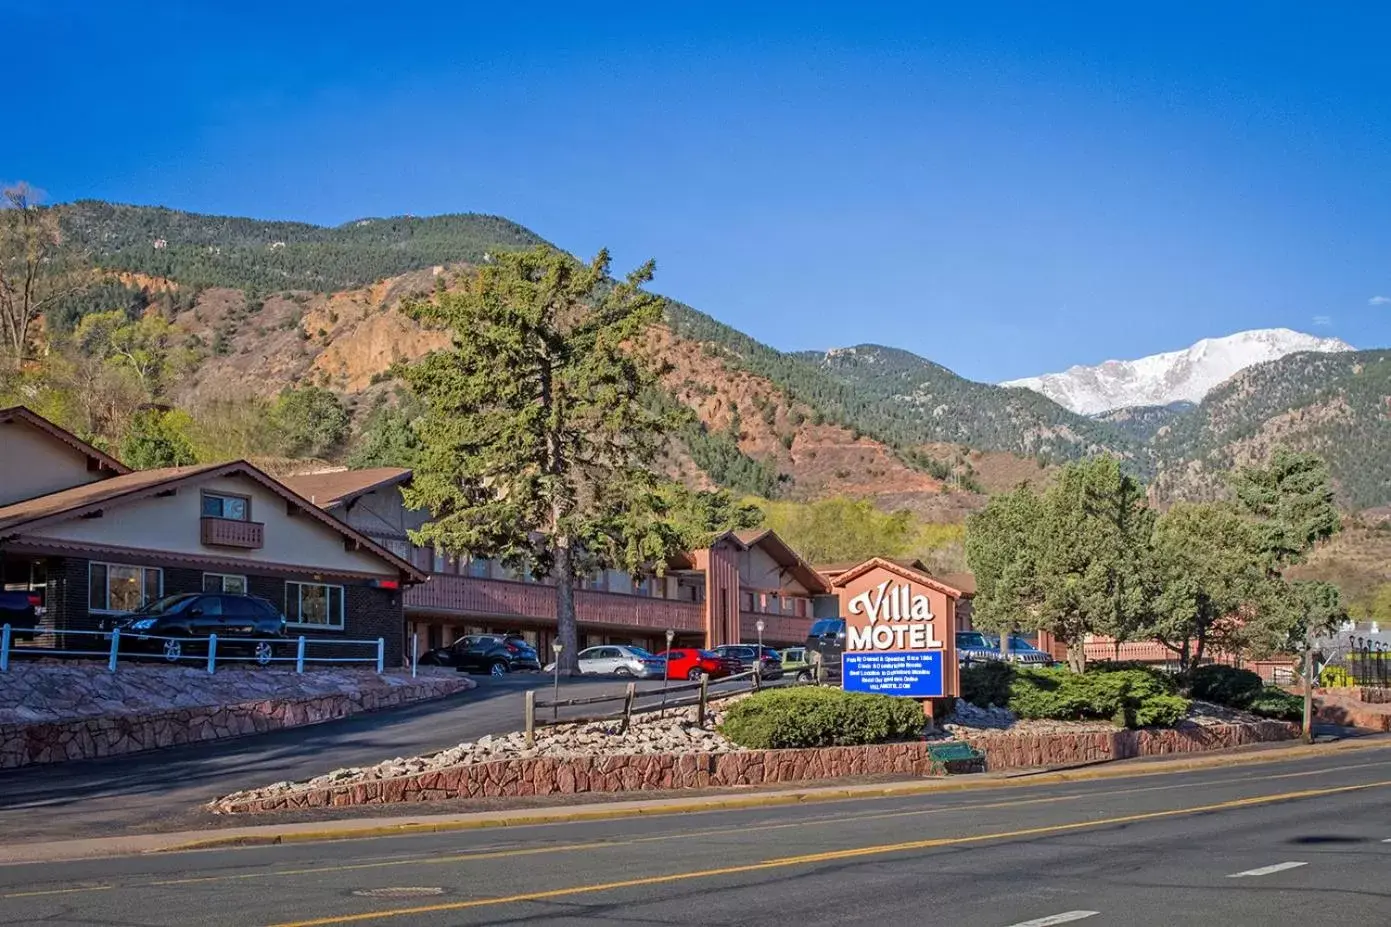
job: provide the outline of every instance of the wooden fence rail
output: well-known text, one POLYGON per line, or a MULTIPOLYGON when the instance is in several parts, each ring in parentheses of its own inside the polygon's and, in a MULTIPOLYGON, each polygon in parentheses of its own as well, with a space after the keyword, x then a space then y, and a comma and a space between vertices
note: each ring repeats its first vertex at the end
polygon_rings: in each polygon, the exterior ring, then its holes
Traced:
MULTIPOLYGON (((578 724, 618 720, 622 721, 621 731, 626 732, 631 725, 633 716, 693 705, 699 705, 697 724, 703 728, 710 698, 708 674, 703 674, 698 682, 663 687, 662 690, 638 693, 635 682, 629 682, 624 693, 616 695, 544 700, 537 698, 537 690, 528 690, 524 696, 524 726, 527 747, 535 746, 535 728, 565 724, 578 724), (537 709, 548 708, 575 707, 623 702, 621 711, 589 716, 545 719, 537 717, 537 709), (699 690, 698 694, 673 700, 668 698, 669 694, 699 690), (660 703, 643 706, 637 706, 638 699, 659 698, 660 703)), ((721 684, 749 679, 749 685, 718 692, 719 697, 759 691, 762 687, 761 672, 756 666, 754 670, 721 678, 721 684)))

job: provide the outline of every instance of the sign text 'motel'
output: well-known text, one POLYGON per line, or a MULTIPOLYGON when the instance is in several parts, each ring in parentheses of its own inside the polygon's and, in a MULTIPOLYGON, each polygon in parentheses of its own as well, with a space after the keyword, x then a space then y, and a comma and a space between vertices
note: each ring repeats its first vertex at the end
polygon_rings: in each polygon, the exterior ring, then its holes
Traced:
POLYGON ((886 581, 849 600, 846 649, 843 655, 842 686, 848 690, 924 698, 942 696, 944 692, 943 645, 933 634, 934 619, 927 596, 913 591, 911 584, 886 581))

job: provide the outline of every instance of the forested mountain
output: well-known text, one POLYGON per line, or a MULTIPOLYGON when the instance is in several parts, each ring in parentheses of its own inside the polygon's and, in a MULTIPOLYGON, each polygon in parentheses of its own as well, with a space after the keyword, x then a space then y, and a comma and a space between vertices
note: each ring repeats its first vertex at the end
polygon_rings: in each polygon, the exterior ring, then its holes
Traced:
MULTIPOLYGON (((1278 441, 1309 448, 1328 456, 1343 501, 1358 508, 1391 505, 1391 351, 1300 355, 1249 368, 1211 392, 1201 405, 1124 409, 1093 417, 1081 416, 1030 390, 972 382, 909 352, 871 344, 809 353, 782 353, 688 306, 671 301, 665 325, 647 347, 670 366, 661 400, 691 410, 671 466, 685 478, 752 493, 807 498, 843 494, 879 497, 943 520, 958 519, 991 491, 1018 479, 1047 479, 1048 464, 1096 453, 1117 454, 1164 498, 1213 494, 1218 471, 1257 459, 1278 441)), ((267 404, 286 388, 314 388, 338 395, 352 429, 323 453, 338 459, 381 460, 404 431, 382 411, 391 394, 390 367, 430 350, 438 340, 399 313, 401 299, 442 286, 490 253, 542 243, 543 238, 503 218, 475 215, 361 220, 332 228, 83 201, 56 207, 69 243, 104 272, 96 284, 51 311, 46 328, 58 349, 50 363, 51 412, 86 435, 115 445, 141 402, 171 403, 225 422, 206 431, 219 438, 271 422, 267 404), (97 332, 77 329, 81 318, 95 312, 160 320, 142 335, 162 345, 157 376, 142 370, 137 384, 100 367, 123 364, 106 320, 97 332), (237 412, 227 404, 244 398, 253 404, 237 412)), ((282 442, 215 442, 218 453, 246 453, 251 444, 280 452, 282 442)), ((25 381, 0 400, 36 402, 42 387, 25 381)))
POLYGON ((1154 447, 1162 471, 1156 488, 1167 497, 1215 493, 1217 472, 1263 459, 1273 446, 1282 444, 1319 453, 1328 460, 1342 501, 1355 509, 1391 504, 1391 350, 1331 353, 1301 353, 1246 369, 1210 392, 1203 402, 1155 434, 1154 447))
POLYGON ((96 201, 81 201, 57 207, 64 232, 73 246, 88 253, 98 267, 172 280, 189 287, 221 286, 263 293, 285 290, 328 292, 364 286, 378 280, 437 265, 480 261, 489 250, 527 247, 544 242, 538 236, 511 221, 494 216, 462 214, 427 217, 365 218, 331 228, 302 223, 204 215, 164 208, 119 205, 96 201))

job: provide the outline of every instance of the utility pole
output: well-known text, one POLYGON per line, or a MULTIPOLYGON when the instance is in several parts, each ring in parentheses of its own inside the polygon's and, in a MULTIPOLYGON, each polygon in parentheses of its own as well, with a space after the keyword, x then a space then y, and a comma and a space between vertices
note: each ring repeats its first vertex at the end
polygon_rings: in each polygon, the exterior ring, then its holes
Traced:
POLYGON ((1303 718, 1303 733, 1305 742, 1310 744, 1314 743, 1313 726, 1313 692, 1315 671, 1314 666, 1314 635, 1312 623, 1306 619, 1306 625, 1304 645, 1304 695, 1303 718))

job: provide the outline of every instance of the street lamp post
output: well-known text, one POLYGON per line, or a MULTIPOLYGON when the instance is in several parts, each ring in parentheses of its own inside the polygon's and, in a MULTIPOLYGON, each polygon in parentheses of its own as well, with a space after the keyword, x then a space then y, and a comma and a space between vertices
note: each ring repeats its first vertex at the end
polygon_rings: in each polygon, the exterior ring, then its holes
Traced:
POLYGON ((553 704, 553 720, 558 720, 559 683, 560 675, 560 660, 563 649, 563 644, 558 640, 552 642, 552 648, 555 656, 554 669, 554 696, 553 701, 558 704, 553 704))
POLYGON ((664 662, 664 683, 663 687, 661 708, 658 716, 663 718, 665 709, 667 697, 667 689, 669 685, 670 677, 670 664, 672 645, 674 639, 675 633, 674 629, 669 629, 665 632, 666 648, 666 658, 664 662))
POLYGON ((760 688, 761 678, 761 668, 763 657, 763 632, 765 628, 765 621, 760 617, 755 624, 758 640, 758 647, 756 653, 754 664, 754 674, 755 688, 760 688))

